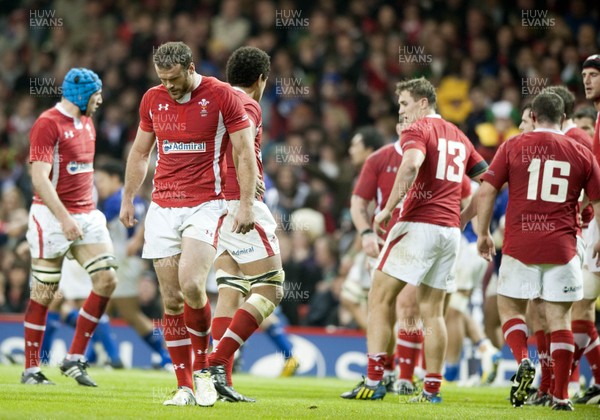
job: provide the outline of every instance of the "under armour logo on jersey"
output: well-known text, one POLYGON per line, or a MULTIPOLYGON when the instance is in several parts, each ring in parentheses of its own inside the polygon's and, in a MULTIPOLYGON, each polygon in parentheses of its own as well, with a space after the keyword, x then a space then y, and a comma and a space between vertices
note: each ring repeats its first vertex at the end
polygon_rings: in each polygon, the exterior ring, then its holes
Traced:
POLYGON ((39 347, 39 342, 35 342, 27 341, 27 346, 39 347))
POLYGON ((74 138, 74 132, 71 130, 67 131, 65 131, 64 134, 65 138, 74 138))
POLYGON ((175 370, 180 369, 184 369, 185 367, 184 363, 182 363, 178 365, 177 364, 173 364, 173 369, 175 370))
POLYGON ((160 111, 164 110, 168 110, 169 106, 169 104, 159 104, 158 106, 158 110, 160 111))
POLYGON ((395 166, 387 166, 387 173, 392 172, 396 173, 397 171, 397 167, 395 166))

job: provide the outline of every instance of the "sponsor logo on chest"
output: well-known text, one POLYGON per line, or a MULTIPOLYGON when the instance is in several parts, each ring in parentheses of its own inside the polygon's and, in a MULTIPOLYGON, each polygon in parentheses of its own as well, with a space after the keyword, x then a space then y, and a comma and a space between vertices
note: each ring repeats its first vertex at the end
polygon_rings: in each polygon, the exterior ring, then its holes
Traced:
POLYGON ((80 162, 72 161, 68 163, 67 162, 66 168, 67 172, 72 175, 84 173, 93 172, 93 163, 91 162, 80 162))
POLYGON ((167 154, 174 153, 202 153, 206 152, 206 142, 188 142, 190 143, 182 142, 172 142, 168 140, 164 140, 162 144, 162 149, 163 153, 167 154))

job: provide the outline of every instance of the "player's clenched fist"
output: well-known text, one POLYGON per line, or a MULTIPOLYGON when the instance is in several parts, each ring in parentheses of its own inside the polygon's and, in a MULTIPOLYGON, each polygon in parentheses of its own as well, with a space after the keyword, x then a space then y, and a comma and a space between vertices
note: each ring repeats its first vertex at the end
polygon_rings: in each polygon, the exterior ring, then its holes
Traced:
POLYGON ((496 255, 495 244, 490 234, 484 236, 480 236, 478 239, 477 244, 479 255, 488 261, 492 261, 492 257, 496 255))
POLYGON ((75 219, 68 214, 61 222, 62 230, 67 240, 72 241, 83 238, 83 232, 81 228, 75 219))
POLYGON ((132 201, 123 200, 121 206, 119 218, 121 222, 125 227, 130 228, 136 225, 138 221, 135 217, 135 211, 134 206, 132 201))

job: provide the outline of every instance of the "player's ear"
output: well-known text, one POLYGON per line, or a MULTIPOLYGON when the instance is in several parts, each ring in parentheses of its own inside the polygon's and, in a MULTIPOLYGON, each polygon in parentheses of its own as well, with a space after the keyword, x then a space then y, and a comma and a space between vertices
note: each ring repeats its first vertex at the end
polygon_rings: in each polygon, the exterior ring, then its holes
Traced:
POLYGON ((189 74, 193 74, 195 71, 195 63, 192 61, 189 66, 188 68, 188 72, 189 74))

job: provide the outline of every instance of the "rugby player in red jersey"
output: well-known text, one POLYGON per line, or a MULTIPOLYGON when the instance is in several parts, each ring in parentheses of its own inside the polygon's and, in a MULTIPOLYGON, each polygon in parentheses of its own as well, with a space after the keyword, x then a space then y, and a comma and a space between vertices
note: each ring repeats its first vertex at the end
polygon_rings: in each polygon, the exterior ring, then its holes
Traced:
MULTIPOLYGON (((519 365, 511 388, 510 399, 513 406, 520 406, 526 401, 535 370, 528 357, 525 312, 529 299, 541 298, 544 302, 545 321, 551 336, 549 351, 553 361, 554 387, 550 392, 553 398, 552 405, 553 410, 574 410, 568 398, 568 381, 575 348, 570 323, 570 310, 572 303, 583 297, 581 268, 582 242, 577 238, 579 199, 582 188, 593 203, 595 212, 600 211, 600 170, 591 152, 560 131, 564 110, 563 100, 556 93, 542 92, 532 101, 532 116, 536 130, 515 137, 500 147, 488 171, 482 178, 484 182, 480 188, 478 202, 478 249, 483 258, 490 259, 495 252, 494 244, 489 231, 490 218, 494 201, 499 189, 508 181, 509 195, 503 253, 498 282, 498 305, 506 341, 519 365)), ((600 248, 599 242, 594 249, 600 248)))
MULTIPOLYGON (((236 156, 231 143, 227 148, 227 176, 224 193, 227 200, 228 212, 220 229, 215 268, 219 294, 212 324, 213 350, 208 359, 212 382, 220 398, 232 402, 255 402, 235 391, 231 385, 231 372, 234 354, 278 305, 283 295, 284 274, 279 251, 279 243, 276 233, 277 223, 260 196, 254 201, 255 229, 245 234, 232 232, 232 228, 240 203, 240 180, 247 174, 236 170, 236 156)), ((232 53, 226 65, 227 80, 233 87, 249 117, 254 141, 254 156, 258 169, 258 177, 262 183, 263 171, 261 154, 262 124, 262 113, 259 103, 265 88, 270 68, 270 57, 263 51, 254 47, 241 47, 232 53)))
POLYGON ((164 337, 173 362, 179 388, 164 405, 193 405, 212 406, 218 397, 214 387, 207 386, 206 378, 210 378, 207 361, 210 333, 211 312, 205 289, 206 279, 215 257, 218 240, 218 230, 227 212, 223 186, 226 170, 225 153, 230 140, 238 157, 238 170, 245 175, 240 178, 240 204, 230 229, 244 234, 254 228, 253 204, 256 187, 257 171, 252 132, 248 116, 239 98, 231 86, 214 78, 196 73, 190 48, 182 42, 168 42, 158 48, 153 56, 156 72, 162 84, 148 90, 143 96, 140 107, 140 124, 127 164, 120 219, 127 228, 135 224, 133 200, 146 175, 151 151, 156 142, 158 157, 153 183, 152 200, 145 221, 145 241, 142 257, 153 259, 165 309, 163 321, 164 337))
POLYGON ((399 202, 406 196, 399 220, 390 231, 379 257, 368 302, 369 326, 367 330, 368 364, 367 378, 354 389, 342 395, 345 399, 382 399, 386 392, 382 379, 385 351, 392 332, 391 315, 396 297, 406 284, 417 286, 417 299, 424 327, 430 333, 425 336, 425 357, 427 370, 423 392, 410 401, 441 403, 440 389, 447 338, 443 309, 446 291, 454 288, 453 269, 460 240, 460 209, 463 174, 476 178, 487 169, 487 165, 468 139, 456 126, 443 120, 435 111, 436 95, 434 87, 424 77, 398 83, 397 88, 400 120, 409 126, 402 131, 400 138, 403 157, 390 197, 384 209, 375 217, 374 226, 377 232, 388 221, 399 202))
MULTIPOLYGON (((578 364, 581 357, 585 355, 591 367, 595 384, 587 389, 583 395, 573 400, 575 404, 595 404, 600 402, 600 340, 595 323, 596 319, 595 303, 600 293, 600 268, 596 266, 593 256, 593 246, 600 238, 598 234, 598 226, 593 218, 584 232, 584 239, 586 246, 584 261, 584 280, 583 299, 575 303, 572 308, 573 330, 575 338, 575 347, 574 364, 578 364)), ((600 55, 593 55, 585 60, 583 64, 582 77, 585 90, 586 99, 593 101, 596 110, 600 110, 600 55)), ((597 161, 600 156, 600 119, 597 119, 592 144, 597 161)))
POLYGON ((62 373, 73 378, 81 385, 96 387, 96 383, 88 375, 84 354, 91 336, 104 312, 117 283, 115 271, 116 262, 104 215, 97 209, 92 198, 93 186, 93 165, 95 149, 96 133, 91 117, 102 102, 101 92, 102 82, 93 71, 83 68, 73 68, 66 75, 62 86, 63 96, 56 106, 42 113, 32 128, 30 136, 30 157, 33 185, 35 193, 30 212, 27 236, 31 252, 33 281, 30 300, 25 314, 25 369, 20 382, 27 384, 52 384, 39 369, 39 353, 46 324, 47 311, 60 281, 63 259, 68 252, 90 274, 93 286, 79 313, 74 337, 69 351, 60 368, 62 373))

